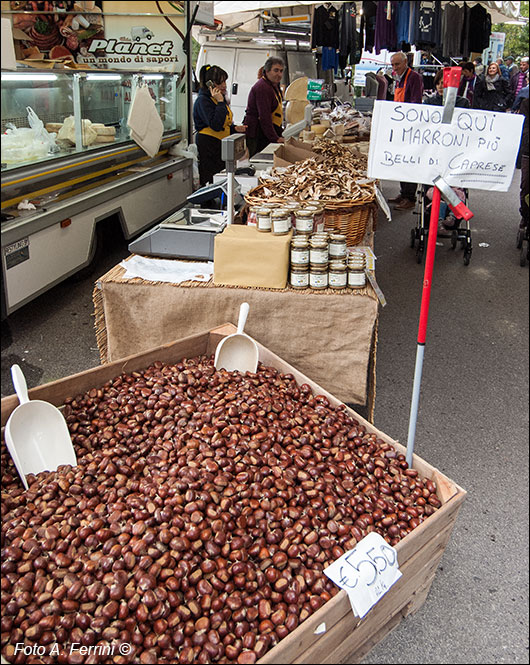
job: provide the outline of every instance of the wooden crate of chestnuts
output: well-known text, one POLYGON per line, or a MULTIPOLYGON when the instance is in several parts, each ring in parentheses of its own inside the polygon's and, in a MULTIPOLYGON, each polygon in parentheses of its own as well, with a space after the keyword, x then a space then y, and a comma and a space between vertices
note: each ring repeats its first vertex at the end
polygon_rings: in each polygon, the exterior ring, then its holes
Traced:
MULTIPOLYGON (((403 458, 406 450, 261 345, 258 373, 250 375, 213 370, 213 353, 219 340, 236 329, 227 325, 30 390, 30 397, 62 406, 78 456, 78 465, 29 477, 30 489, 25 493, 4 445, 2 449, 2 661, 57 663, 324 663, 357 662, 404 617, 424 603, 466 492, 416 455, 410 470, 403 458), (396 548, 402 576, 361 621, 353 615, 347 596, 322 574, 323 569, 374 529, 396 548)), ((18 403, 15 395, 2 399, 2 426, 18 403)))

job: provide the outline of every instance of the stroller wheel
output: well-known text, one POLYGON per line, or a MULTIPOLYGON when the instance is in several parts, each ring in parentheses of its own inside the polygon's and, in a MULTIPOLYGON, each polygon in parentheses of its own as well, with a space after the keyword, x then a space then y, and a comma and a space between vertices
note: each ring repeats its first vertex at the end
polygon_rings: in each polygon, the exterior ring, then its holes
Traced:
POLYGON ((516 245, 518 249, 521 249, 525 235, 525 230, 524 228, 520 228, 518 229, 517 240, 517 245, 516 245))
POLYGON ((464 265, 467 266, 469 265, 471 256, 471 250, 466 249, 464 252, 463 259, 464 265))
POLYGON ((520 266, 523 267, 526 265, 526 262, 528 258, 529 251, 529 247, 527 246, 526 251, 524 247, 522 247, 520 255, 520 266))
POLYGON ((458 240, 458 232, 456 229, 452 231, 451 238, 451 246, 453 250, 456 249, 457 244, 458 240))
POLYGON ((424 250, 423 246, 418 246, 418 248, 416 252, 416 262, 419 264, 421 264, 423 259, 424 250))
POLYGON ((416 235, 416 229, 414 228, 415 229, 411 229, 410 238, 410 247, 413 248, 415 247, 416 235))

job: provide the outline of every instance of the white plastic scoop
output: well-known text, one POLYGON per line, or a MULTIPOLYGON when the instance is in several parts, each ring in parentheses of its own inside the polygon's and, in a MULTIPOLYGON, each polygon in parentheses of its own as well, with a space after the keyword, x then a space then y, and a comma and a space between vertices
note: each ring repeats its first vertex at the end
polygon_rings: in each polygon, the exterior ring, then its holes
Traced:
POLYGON ((243 373, 248 372, 256 373, 258 362, 258 348, 255 342, 247 335, 243 333, 244 328, 249 311, 249 306, 246 302, 241 304, 238 323, 237 332, 221 340, 216 349, 214 363, 216 370, 225 369, 229 371, 237 370, 243 373))
POLYGON ((11 368, 13 384, 20 403, 10 415, 5 428, 5 442, 25 488, 28 489, 26 474, 37 474, 45 470, 54 471, 61 465, 78 465, 70 435, 64 417, 58 409, 50 403, 42 400, 29 400, 26 380, 19 366, 14 364, 11 368))

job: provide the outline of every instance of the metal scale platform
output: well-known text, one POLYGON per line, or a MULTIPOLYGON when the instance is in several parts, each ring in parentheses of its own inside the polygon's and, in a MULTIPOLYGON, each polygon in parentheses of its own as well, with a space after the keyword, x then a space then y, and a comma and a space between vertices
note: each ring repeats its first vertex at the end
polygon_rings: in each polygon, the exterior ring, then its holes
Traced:
POLYGON ((214 243, 216 235, 222 232, 226 226, 233 222, 236 192, 234 185, 235 162, 243 156, 246 148, 244 134, 234 134, 222 140, 222 156, 226 164, 227 178, 220 182, 204 187, 190 195, 187 199, 190 203, 198 203, 209 201, 222 194, 226 194, 227 206, 226 211, 186 207, 179 210, 129 244, 128 251, 141 255, 183 259, 212 261, 214 257, 214 243))

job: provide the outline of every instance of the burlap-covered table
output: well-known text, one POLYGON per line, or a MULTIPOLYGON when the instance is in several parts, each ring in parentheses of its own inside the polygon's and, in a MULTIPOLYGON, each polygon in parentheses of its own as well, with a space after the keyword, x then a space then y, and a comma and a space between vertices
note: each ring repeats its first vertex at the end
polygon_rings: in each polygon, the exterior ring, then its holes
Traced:
POLYGON ((237 323, 240 302, 248 301, 251 311, 244 331, 344 402, 369 406, 371 420, 375 395, 375 360, 377 336, 378 300, 371 286, 357 290, 298 291, 289 287, 283 290, 215 286, 211 283, 185 282, 180 285, 123 278, 125 271, 119 264, 98 280, 94 289, 95 323, 101 362, 106 363, 230 322, 237 323))

